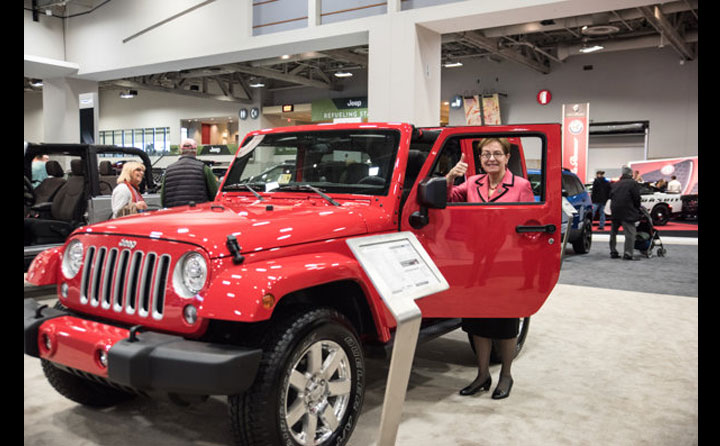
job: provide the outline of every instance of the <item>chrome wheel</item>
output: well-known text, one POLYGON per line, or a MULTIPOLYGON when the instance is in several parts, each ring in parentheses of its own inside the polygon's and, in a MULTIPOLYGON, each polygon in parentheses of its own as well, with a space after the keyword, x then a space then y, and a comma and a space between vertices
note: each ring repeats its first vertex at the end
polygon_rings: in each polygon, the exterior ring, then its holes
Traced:
POLYGON ((352 381, 352 373, 348 356, 340 345, 330 340, 321 340, 307 348, 290 370, 283 410, 283 416, 289 431, 297 443, 308 446, 323 443, 336 431, 347 410, 350 398, 352 381))

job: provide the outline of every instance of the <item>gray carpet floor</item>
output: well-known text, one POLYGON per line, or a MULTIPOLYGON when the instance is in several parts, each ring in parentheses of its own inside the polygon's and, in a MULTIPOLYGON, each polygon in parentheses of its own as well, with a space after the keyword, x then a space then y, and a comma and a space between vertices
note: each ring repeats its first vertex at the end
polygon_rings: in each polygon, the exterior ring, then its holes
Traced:
MULTIPOLYGON (((396 444, 400 446, 553 445, 673 446, 698 444, 698 330, 697 245, 668 245, 668 256, 631 262, 610 259, 606 241, 596 241, 589 255, 567 254, 558 285, 539 312, 532 317, 528 338, 521 354, 513 363, 514 386, 510 397, 496 402, 487 392, 464 398, 456 393, 476 376, 475 362, 464 332, 458 330, 418 346, 396 444)), ((190 407, 179 407, 167 402, 139 398, 111 409, 95 410, 79 406, 56 393, 45 380, 38 360, 24 355, 24 445, 84 446, 157 445, 196 446, 231 445, 225 399, 217 397, 190 407)), ((366 402, 348 446, 376 446, 389 360, 367 359, 366 402)), ((500 366, 492 365, 493 386, 497 382, 500 366)))

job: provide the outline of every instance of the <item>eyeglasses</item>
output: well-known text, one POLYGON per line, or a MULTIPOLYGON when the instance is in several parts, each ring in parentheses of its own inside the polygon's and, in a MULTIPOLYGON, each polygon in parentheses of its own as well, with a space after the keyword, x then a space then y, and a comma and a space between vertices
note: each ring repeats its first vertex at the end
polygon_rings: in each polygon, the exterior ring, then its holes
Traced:
POLYGON ((504 156, 506 156, 504 153, 500 152, 488 153, 490 152, 484 152, 479 156, 485 160, 489 160, 491 157, 496 159, 500 159, 504 156))

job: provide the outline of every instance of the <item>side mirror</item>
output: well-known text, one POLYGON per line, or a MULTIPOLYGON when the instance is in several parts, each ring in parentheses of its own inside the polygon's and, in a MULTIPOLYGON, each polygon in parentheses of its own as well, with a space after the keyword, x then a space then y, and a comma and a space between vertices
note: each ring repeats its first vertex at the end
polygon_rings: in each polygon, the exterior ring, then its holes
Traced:
POLYGON ((428 208, 445 209, 447 202, 447 183, 445 177, 433 177, 422 180, 418 186, 418 192, 417 199, 421 209, 412 213, 409 218, 410 225, 415 229, 420 229, 429 223, 428 208))
POLYGON ((432 177, 422 180, 418 186, 418 201, 421 206, 429 208, 444 209, 447 203, 447 182, 445 177, 432 177))
POLYGON ((562 196, 565 197, 569 197, 569 194, 567 190, 563 188, 562 191, 562 196))

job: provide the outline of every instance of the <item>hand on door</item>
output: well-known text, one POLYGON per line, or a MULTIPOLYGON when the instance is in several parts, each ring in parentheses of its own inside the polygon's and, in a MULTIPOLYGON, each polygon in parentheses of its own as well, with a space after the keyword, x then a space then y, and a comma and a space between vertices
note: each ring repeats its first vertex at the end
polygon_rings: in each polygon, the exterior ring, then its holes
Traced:
POLYGON ((453 184, 455 178, 463 176, 467 173, 468 165, 465 160, 465 155, 463 152, 460 159, 456 165, 449 171, 446 177, 448 184, 453 184))

